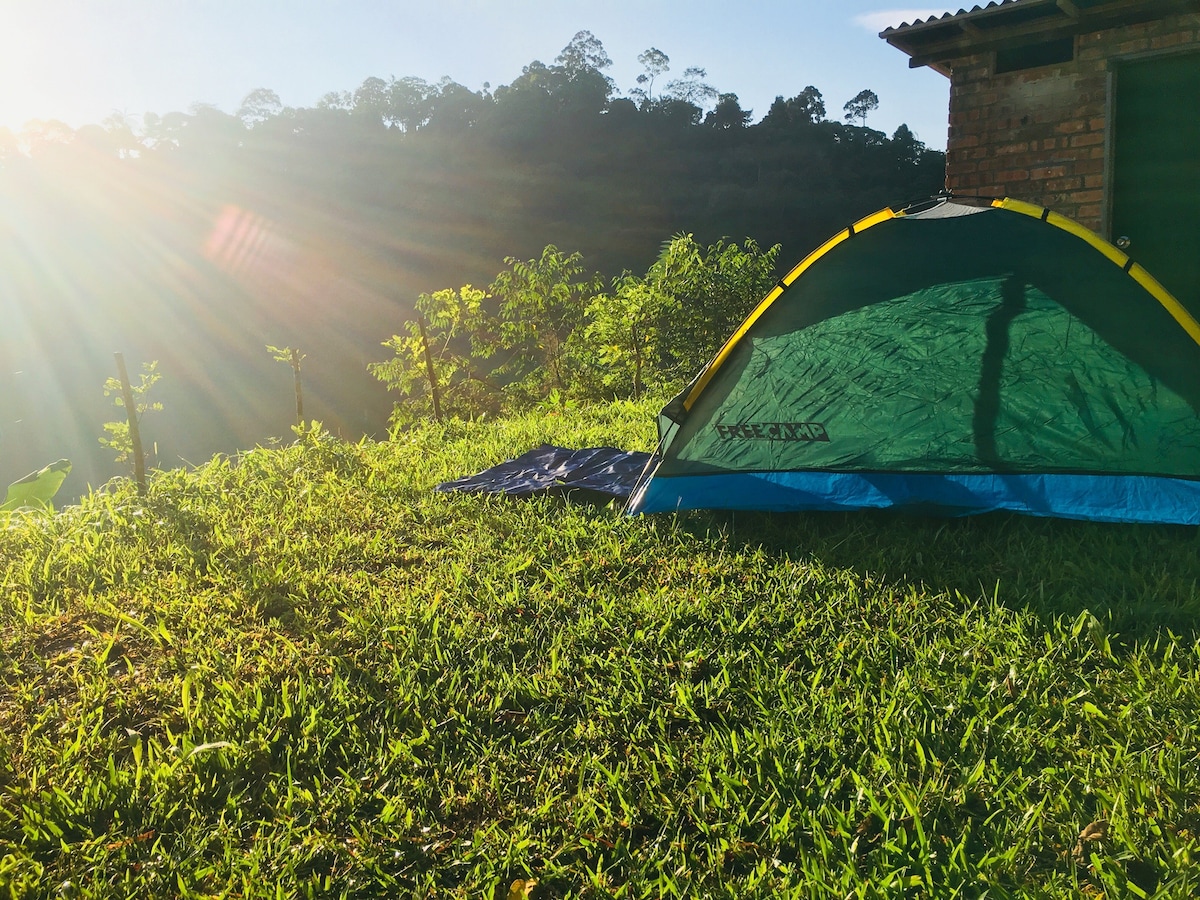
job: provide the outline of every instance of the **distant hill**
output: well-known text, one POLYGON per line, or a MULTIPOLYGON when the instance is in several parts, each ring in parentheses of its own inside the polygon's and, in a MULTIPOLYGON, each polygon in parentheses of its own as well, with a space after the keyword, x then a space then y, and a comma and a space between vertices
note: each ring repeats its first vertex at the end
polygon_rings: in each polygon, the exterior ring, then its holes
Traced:
POLYGON ((290 372, 267 354, 266 344, 303 348, 309 414, 346 436, 383 433, 391 400, 365 366, 387 355, 379 344, 400 329, 418 292, 491 281, 505 257, 532 258, 547 244, 582 252, 589 267, 608 277, 644 270, 672 234, 691 231, 701 240, 752 237, 765 247, 779 243, 785 267, 849 221, 874 209, 931 195, 943 185, 944 154, 926 149, 903 126, 892 138, 868 128, 829 121, 812 104, 814 90, 776 105, 754 126, 729 94, 709 110, 678 96, 617 100, 596 69, 536 68, 492 94, 411 79, 371 80, 351 97, 333 95, 312 109, 278 109, 267 91, 235 117, 208 107, 146 118, 138 134, 119 121, 72 131, 46 124, 0 146, 0 477, 10 480, 63 455, 76 462, 66 495, 118 472, 97 442, 103 422, 118 415, 101 391, 117 349, 131 362, 160 359, 162 411, 145 423, 163 466, 247 447, 287 433, 293 415, 290 372), (423 100, 403 106, 404 90, 423 100))

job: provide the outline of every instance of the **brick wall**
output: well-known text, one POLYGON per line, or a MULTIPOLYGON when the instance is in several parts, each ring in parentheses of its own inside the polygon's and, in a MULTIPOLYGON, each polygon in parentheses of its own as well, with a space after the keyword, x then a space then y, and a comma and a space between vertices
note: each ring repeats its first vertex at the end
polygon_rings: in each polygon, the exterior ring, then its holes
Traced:
POLYGON ((1109 58, 1200 43, 1200 14, 1180 14, 1157 21, 1078 35, 1074 62, 993 76, 994 54, 981 54, 953 61, 947 158, 947 187, 955 193, 1012 197, 1048 207, 1100 232, 1103 220, 1108 64, 1109 58))

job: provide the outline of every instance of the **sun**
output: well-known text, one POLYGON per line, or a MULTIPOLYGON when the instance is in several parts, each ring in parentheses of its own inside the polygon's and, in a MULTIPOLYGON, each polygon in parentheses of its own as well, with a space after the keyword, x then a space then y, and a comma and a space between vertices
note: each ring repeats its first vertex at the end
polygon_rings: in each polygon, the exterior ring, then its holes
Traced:
POLYGON ((86 76, 77 62, 71 71, 62 67, 73 57, 68 47, 58 42, 34 12, 38 4, 27 4, 0 0, 0 128, 7 128, 16 134, 28 120, 56 117, 52 102, 60 87, 72 78, 83 80, 86 76))

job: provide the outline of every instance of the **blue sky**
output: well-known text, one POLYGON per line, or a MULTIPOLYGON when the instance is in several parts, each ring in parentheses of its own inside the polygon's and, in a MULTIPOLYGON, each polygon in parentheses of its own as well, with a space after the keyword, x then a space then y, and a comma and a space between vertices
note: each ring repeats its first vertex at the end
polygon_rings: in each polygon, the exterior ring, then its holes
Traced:
POLYGON ((735 92, 759 119, 777 93, 792 97, 810 83, 822 91, 830 116, 841 116, 842 105, 864 87, 876 91, 882 104, 867 124, 890 133, 903 121, 930 147, 945 148, 948 80, 929 69, 909 70, 906 57, 875 36, 882 27, 959 8, 882 0, 690 0, 425 0, 0 0, 0 126, 16 129, 31 118, 58 118, 73 126, 100 121, 115 110, 133 115, 182 109, 202 101, 232 112, 250 90, 265 86, 278 92, 285 105, 308 106, 330 90, 353 90, 364 78, 412 75, 435 81, 446 75, 474 89, 511 82, 531 59, 550 63, 576 31, 587 29, 601 39, 614 64, 609 73, 623 92, 636 85, 637 54, 653 45, 671 57, 671 78, 693 64, 708 69, 708 82, 723 92, 735 92))

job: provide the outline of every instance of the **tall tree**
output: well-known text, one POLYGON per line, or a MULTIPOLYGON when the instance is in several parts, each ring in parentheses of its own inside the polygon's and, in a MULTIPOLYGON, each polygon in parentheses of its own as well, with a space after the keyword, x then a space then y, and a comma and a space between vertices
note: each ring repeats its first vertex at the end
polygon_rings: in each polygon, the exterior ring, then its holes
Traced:
POLYGON ((752 110, 743 110, 740 105, 739 99, 736 93, 727 93, 719 95, 716 107, 705 116, 705 124, 719 130, 729 130, 746 128, 752 116, 752 110))
POLYGON ((236 114, 246 128, 252 128, 279 114, 282 109, 282 103, 279 96, 275 91, 265 88, 259 88, 250 92, 243 100, 236 114))
POLYGON ((864 128, 868 114, 879 108, 879 98, 872 90, 864 89, 844 105, 845 121, 851 121, 856 118, 860 120, 860 125, 864 128))
POLYGON ((809 85, 795 97, 789 101, 789 108, 795 120, 815 124, 824 120, 826 116, 826 108, 822 94, 815 86, 809 85))
POLYGON ((564 48, 555 61, 565 80, 564 90, 560 92, 563 107, 574 112, 598 113, 606 107, 615 89, 614 81, 602 72, 613 64, 601 42, 589 31, 576 32, 570 43, 564 48))
POLYGON ((438 84, 436 93, 431 99, 429 127, 444 132, 450 131, 457 132, 470 128, 477 124, 491 103, 482 95, 447 77, 438 84))
POLYGON ((104 119, 101 124, 109 135, 111 144, 117 155, 123 158, 135 155, 142 147, 135 133, 133 117, 123 111, 114 110, 111 114, 104 119))
POLYGON ((367 77, 355 91, 353 95, 353 111, 355 115, 381 122, 390 120, 391 94, 388 83, 379 77, 367 77))
POLYGON ((428 122, 432 111, 432 102, 437 90, 421 78, 406 76, 392 81, 389 87, 389 106, 390 124, 396 125, 405 132, 413 132, 422 127, 428 122))
POLYGON ((685 69, 681 78, 670 81, 666 86, 666 94, 673 99, 677 99, 701 108, 707 103, 717 97, 718 93, 716 89, 703 80, 708 76, 704 68, 696 66, 690 66, 685 69))
POLYGON ((815 124, 825 120, 826 109, 822 93, 810 84, 799 94, 787 100, 781 95, 777 95, 762 123, 771 126, 780 126, 800 124, 815 124))
POLYGON ((635 97, 643 107, 654 103, 653 88, 655 79, 669 70, 669 57, 662 50, 652 47, 640 53, 637 58, 644 70, 636 79, 639 87, 630 91, 631 95, 635 97))
POLYGON ((323 110, 339 110, 348 111, 353 109, 354 103, 353 95, 347 91, 330 91, 321 96, 317 101, 316 108, 323 110))
POLYGON ((157 151, 164 151, 179 147, 183 140, 184 133, 192 117, 180 111, 172 111, 162 115, 152 112, 146 112, 142 118, 144 139, 157 151))
POLYGON ((68 125, 60 120, 52 119, 46 120, 37 119, 26 122, 22 129, 21 140, 30 156, 35 156, 66 147, 75 139, 75 131, 68 125))
POLYGON ((924 143, 919 141, 906 124, 902 123, 896 130, 891 138, 894 152, 898 163, 903 166, 915 164, 920 161, 926 149, 924 143))
POLYGON ((574 77, 587 71, 601 71, 612 66, 612 60, 607 54, 601 41, 589 31, 584 30, 576 33, 569 44, 564 47, 555 61, 564 70, 568 77, 574 77))

